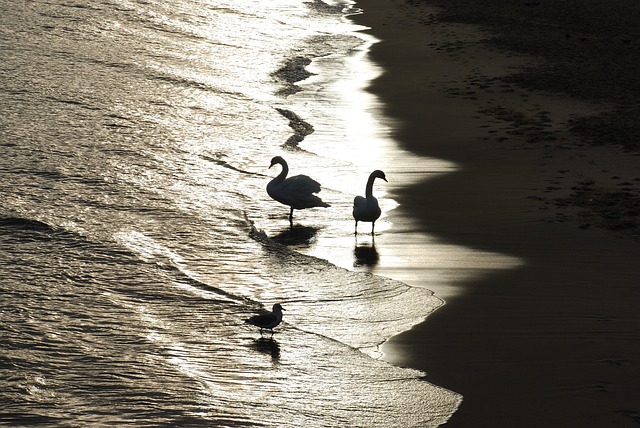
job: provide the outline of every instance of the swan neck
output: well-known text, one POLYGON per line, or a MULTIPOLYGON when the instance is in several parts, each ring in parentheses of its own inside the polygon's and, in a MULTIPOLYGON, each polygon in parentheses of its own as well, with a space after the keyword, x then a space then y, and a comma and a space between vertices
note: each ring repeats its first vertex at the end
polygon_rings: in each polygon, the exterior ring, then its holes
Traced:
POLYGON ((284 162, 279 162, 279 163, 282 167, 280 174, 275 178, 279 181, 281 181, 285 179, 288 174, 288 165, 284 162))
POLYGON ((374 181, 376 177, 372 174, 373 175, 370 175, 366 185, 366 191, 365 195, 367 199, 369 199, 373 197, 373 192, 372 194, 374 181))

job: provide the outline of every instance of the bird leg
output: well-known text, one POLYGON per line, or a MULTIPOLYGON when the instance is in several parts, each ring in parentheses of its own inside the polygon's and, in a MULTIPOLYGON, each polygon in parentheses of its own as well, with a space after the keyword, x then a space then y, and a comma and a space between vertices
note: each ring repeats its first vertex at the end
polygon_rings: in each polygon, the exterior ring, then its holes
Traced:
POLYGON ((293 216, 294 207, 290 209, 289 221, 291 226, 293 225, 293 220, 292 222, 293 216))
POLYGON ((355 223, 355 233, 353 234, 357 235, 357 230, 358 220, 356 220, 355 223))

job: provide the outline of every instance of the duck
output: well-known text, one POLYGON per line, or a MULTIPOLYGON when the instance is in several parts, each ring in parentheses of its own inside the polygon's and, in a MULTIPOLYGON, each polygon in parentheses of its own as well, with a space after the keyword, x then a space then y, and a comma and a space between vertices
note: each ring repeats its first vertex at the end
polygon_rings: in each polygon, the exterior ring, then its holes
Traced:
POLYGON ((321 185, 313 179, 305 175, 299 175, 287 177, 289 170, 287 162, 281 156, 274 156, 271 161, 270 168, 277 164, 281 165, 282 169, 279 175, 272 179, 267 185, 266 189, 269 196, 273 199, 281 203, 290 207, 289 220, 290 224, 293 225, 293 215, 294 209, 303 209, 317 207, 327 207, 331 206, 315 194, 321 192, 321 185))
POLYGON ((264 330, 266 329, 271 331, 271 335, 273 336, 273 328, 279 325, 282 321, 284 309, 279 302, 273 305, 271 312, 265 312, 251 316, 251 317, 245 320, 245 323, 258 327, 262 336, 264 330))
POLYGON ((367 182, 365 192, 365 197, 357 196, 354 198, 353 209, 353 216, 355 220, 355 233, 357 236, 357 227, 359 221, 368 222, 372 222, 371 234, 374 235, 375 221, 381 216, 381 210, 379 206, 378 201, 373 195, 373 185, 376 178, 379 178, 388 183, 384 172, 380 170, 375 170, 370 175, 367 182))

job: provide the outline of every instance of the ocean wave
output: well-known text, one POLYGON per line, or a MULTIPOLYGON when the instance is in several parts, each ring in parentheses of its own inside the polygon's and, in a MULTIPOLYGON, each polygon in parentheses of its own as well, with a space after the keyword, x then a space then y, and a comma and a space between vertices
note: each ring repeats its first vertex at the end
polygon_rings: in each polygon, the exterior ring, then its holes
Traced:
MULTIPOLYGON (((250 237, 263 246, 276 274, 274 278, 280 294, 288 296, 283 301, 293 304, 304 316, 296 317, 296 326, 303 330, 320 334, 361 350, 368 355, 376 358, 380 357, 379 346, 392 336, 408 329, 425 319, 427 315, 443 304, 442 300, 435 297, 430 290, 412 287, 402 282, 364 272, 356 272, 341 268, 323 259, 303 254, 289 248, 287 244, 299 245, 301 241, 268 236, 251 224, 250 237)), ((304 239, 310 239, 303 232, 304 239)), ((313 231, 305 230, 312 235, 313 231)))
MULTIPOLYGON (((88 16, 83 8, 62 10, 85 13, 62 19, 60 30, 38 12, 56 12, 56 4, 37 2, 10 12, 7 21, 22 37, 10 39, 17 46, 6 68, 14 87, 5 99, 8 154, 1 169, 11 174, 2 189, 5 207, 0 219, 3 279, 0 296, 1 367, 12 368, 0 373, 0 420, 21 424, 41 422, 52 425, 269 426, 436 426, 446 419, 460 398, 419 380, 421 373, 391 366, 380 359, 379 343, 413 325, 441 303, 429 293, 384 277, 343 269, 325 260, 302 254, 326 229, 331 217, 304 212, 309 225, 280 229, 265 188, 267 163, 291 132, 284 117, 298 136, 309 135, 319 117, 276 96, 273 74, 286 58, 348 55, 361 41, 339 33, 349 25, 338 22, 343 3, 330 8, 317 1, 315 5, 331 14, 316 13, 300 2, 216 2, 194 10, 192 2, 132 2, 124 0, 103 9, 108 13, 88 16), (286 307, 285 318, 271 341, 243 322, 251 314, 278 301, 286 307), (258 230, 244 212, 274 227, 269 234, 258 230)), ((314 142, 315 152, 292 150, 297 170, 313 169, 324 148, 314 142)), ((335 238, 345 231, 330 230, 335 238)))
POLYGON ((59 230, 53 226, 46 223, 38 220, 20 217, 10 217, 0 217, 0 228, 8 230, 34 231, 38 232, 47 233, 53 233, 59 230))

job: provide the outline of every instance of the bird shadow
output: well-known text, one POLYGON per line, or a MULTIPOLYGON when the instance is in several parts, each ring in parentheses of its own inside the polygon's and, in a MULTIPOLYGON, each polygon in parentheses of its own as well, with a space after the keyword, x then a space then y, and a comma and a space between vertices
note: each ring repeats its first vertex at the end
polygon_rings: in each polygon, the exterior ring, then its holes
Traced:
POLYGON ((366 244, 359 244, 356 237, 356 242, 354 248, 354 267, 360 267, 364 266, 371 267, 375 266, 379 261, 380 257, 375 245, 375 241, 372 239, 370 243, 366 244))
POLYGON ((295 225, 282 231, 272 238, 277 242, 285 246, 290 246, 309 245, 315 236, 319 229, 314 227, 295 225))
POLYGON ((259 352, 270 356, 274 361, 280 359, 280 347, 278 343, 275 339, 271 338, 260 337, 253 342, 252 348, 259 352))

